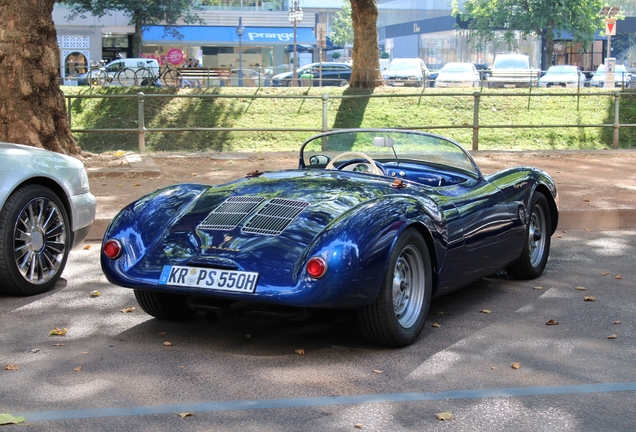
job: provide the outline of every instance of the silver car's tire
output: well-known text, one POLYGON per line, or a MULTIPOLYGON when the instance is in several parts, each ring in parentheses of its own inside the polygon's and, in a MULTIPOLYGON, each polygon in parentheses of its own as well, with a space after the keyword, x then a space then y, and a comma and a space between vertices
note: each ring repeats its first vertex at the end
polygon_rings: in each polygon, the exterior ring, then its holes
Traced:
POLYGON ((507 272, 512 276, 519 279, 533 279, 539 277, 542 273, 546 265, 549 256, 551 235, 551 220, 550 209, 546 198, 542 193, 536 192, 532 198, 529 208, 529 218, 526 229, 525 243, 520 256, 516 261, 507 267, 507 272))
POLYGON ((172 321, 188 319, 197 312, 187 307, 186 301, 187 297, 183 295, 148 291, 135 289, 134 294, 138 303, 143 310, 150 315, 159 319, 172 321))
POLYGON ((48 188, 38 185, 26 185, 16 190, 9 198, 0 212, 0 292, 16 295, 34 295, 48 291, 56 284, 64 269, 72 241, 72 235, 66 209, 57 195, 48 188))
POLYGON ((387 346, 398 347, 409 345, 414 342, 421 332, 428 311, 432 290, 432 268, 430 254, 426 243, 419 232, 412 228, 408 228, 399 237, 390 256, 384 280, 378 297, 374 303, 358 312, 358 318, 362 331, 367 339, 374 343, 387 346))

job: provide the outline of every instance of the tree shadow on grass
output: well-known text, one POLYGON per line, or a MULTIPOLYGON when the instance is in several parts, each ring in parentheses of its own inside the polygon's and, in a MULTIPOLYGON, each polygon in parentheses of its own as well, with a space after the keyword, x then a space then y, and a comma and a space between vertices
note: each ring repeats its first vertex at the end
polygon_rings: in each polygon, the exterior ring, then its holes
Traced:
MULTIPOLYGON (((343 93, 343 98, 335 118, 333 125, 333 129, 348 128, 360 128, 363 123, 367 106, 373 93, 374 89, 369 89, 347 88, 343 93)), ((338 142, 342 150, 350 150, 354 143, 355 135, 350 135, 351 142, 347 143, 338 142)))
MULTIPOLYGON (((162 128, 214 128, 231 127, 234 122, 244 111, 242 105, 233 100, 211 97, 179 97, 179 89, 167 89, 144 88, 143 92, 146 96, 143 103, 144 124, 147 129, 162 128), (157 98, 153 95, 168 95, 157 98)), ((139 100, 137 96, 140 89, 104 88, 97 91, 89 90, 80 94, 97 94, 107 96, 129 96, 84 99, 76 98, 71 101, 73 129, 137 129, 139 125, 139 100)), ((145 139, 147 149, 154 151, 193 151, 210 150, 223 151, 229 135, 228 131, 170 131, 166 132, 146 132, 145 139)), ((139 140, 137 131, 129 132, 75 132, 74 136, 79 146, 85 151, 97 153, 120 150, 137 152, 139 140)), ((220 93, 219 89, 208 89, 200 92, 201 95, 214 95, 220 93)))

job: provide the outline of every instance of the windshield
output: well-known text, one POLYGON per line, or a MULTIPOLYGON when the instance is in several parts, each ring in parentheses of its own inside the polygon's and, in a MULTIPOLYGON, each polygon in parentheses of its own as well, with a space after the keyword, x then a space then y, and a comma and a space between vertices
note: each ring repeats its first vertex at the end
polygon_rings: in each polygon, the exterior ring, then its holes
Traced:
POLYGON ((450 72, 454 73, 459 72, 469 72, 473 71, 474 66, 472 64, 466 63, 451 63, 444 65, 440 71, 441 72, 450 72))
POLYGON ((493 68, 506 69, 529 69, 529 60, 525 57, 507 57, 501 58, 497 57, 494 64, 493 68))
POLYGON ((413 59, 394 59, 388 66, 387 70, 393 70, 414 69, 419 69, 421 65, 417 60, 413 59))
POLYGON ((547 73, 572 73, 576 74, 577 72, 576 66, 552 66, 548 69, 547 73))
POLYGON ((418 161, 424 164, 437 166, 452 171, 460 172, 475 177, 479 177, 480 173, 470 154, 459 144, 440 136, 428 133, 413 131, 405 131, 386 129, 346 129, 333 132, 329 132, 315 136, 303 144, 300 153, 300 168, 326 164, 328 159, 344 152, 362 152, 378 162, 385 162, 399 160, 405 160, 418 161))

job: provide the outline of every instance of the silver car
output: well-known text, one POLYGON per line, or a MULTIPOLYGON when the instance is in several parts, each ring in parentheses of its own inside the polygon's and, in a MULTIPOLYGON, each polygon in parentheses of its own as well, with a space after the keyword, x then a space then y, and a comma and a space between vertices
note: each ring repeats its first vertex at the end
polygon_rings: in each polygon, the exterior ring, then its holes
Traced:
POLYGON ((0 294, 21 295, 32 295, 45 292, 54 286, 64 270, 70 249, 82 242, 86 237, 95 217, 96 199, 90 192, 88 175, 82 162, 72 157, 28 146, 0 142, 0 294))

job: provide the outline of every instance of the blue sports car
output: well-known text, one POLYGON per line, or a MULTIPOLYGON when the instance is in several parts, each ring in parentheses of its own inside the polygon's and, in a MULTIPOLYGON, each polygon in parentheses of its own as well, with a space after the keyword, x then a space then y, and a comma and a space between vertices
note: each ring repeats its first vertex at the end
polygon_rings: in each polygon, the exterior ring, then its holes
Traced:
POLYGON ((450 292, 504 268, 514 277, 529 279, 541 276, 548 259, 551 238, 558 223, 558 202, 556 186, 550 176, 537 168, 519 167, 484 176, 469 153, 460 144, 435 134, 393 129, 345 129, 316 135, 301 145, 298 170, 246 173, 245 177, 222 185, 180 184, 162 188, 130 204, 115 217, 105 233, 101 255, 102 269, 110 282, 133 289, 140 307, 154 317, 171 320, 187 318, 198 311, 226 312, 259 311, 301 320, 312 309, 355 309, 364 335, 375 344, 398 347, 414 342, 422 330, 431 298, 450 292))

